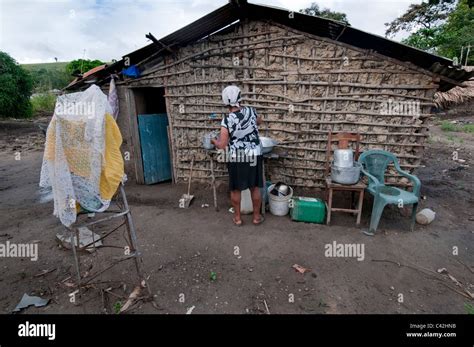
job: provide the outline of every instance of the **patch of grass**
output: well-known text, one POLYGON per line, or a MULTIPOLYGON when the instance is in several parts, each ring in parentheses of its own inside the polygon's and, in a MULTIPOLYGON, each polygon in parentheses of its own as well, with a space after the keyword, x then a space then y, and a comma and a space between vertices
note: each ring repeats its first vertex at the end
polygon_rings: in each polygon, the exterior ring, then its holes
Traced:
POLYGON ((474 124, 467 124, 462 127, 462 131, 468 133, 474 133, 474 124))
POLYGON ((474 314, 474 306, 469 303, 465 303, 464 307, 465 307, 466 312, 469 314, 474 314))
POLYGON ((447 132, 457 132, 474 133, 474 124, 459 125, 445 120, 441 122, 440 126, 442 131, 447 132))
POLYGON ((114 303, 113 308, 114 312, 117 314, 119 314, 121 309, 123 306, 122 302, 120 301, 118 301, 114 303))
POLYGON ((455 139, 453 135, 448 135, 447 138, 449 141, 454 142, 455 142, 455 139))
POLYGON ((454 124, 448 121, 442 121, 441 124, 441 130, 447 132, 453 132, 458 131, 458 127, 454 124))
POLYGON ((56 97, 54 94, 48 93, 44 93, 42 94, 38 94, 34 96, 31 98, 31 102, 33 109, 33 114, 36 115, 39 113, 51 113, 51 115, 54 111, 56 101, 56 97))

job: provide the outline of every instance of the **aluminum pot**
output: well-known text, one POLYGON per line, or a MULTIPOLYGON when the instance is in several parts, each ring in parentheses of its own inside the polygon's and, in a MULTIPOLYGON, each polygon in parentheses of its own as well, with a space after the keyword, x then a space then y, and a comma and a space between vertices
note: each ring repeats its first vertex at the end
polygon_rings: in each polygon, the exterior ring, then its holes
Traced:
POLYGON ((214 137, 218 136, 218 133, 214 132, 210 132, 210 133, 205 134, 202 139, 202 144, 204 149, 209 150, 215 149, 214 148, 215 146, 211 143, 211 139, 216 138, 214 137))
POLYGON ((350 149, 336 149, 334 152, 333 166, 349 168, 353 167, 353 151, 350 149))
POLYGON ((285 185, 286 184, 281 184, 278 188, 279 193, 284 196, 288 195, 289 191, 289 186, 285 185))
POLYGON ((352 167, 342 167, 334 165, 331 166, 331 178, 333 182, 348 185, 356 184, 360 178, 361 168, 361 164, 357 162, 354 162, 352 167))

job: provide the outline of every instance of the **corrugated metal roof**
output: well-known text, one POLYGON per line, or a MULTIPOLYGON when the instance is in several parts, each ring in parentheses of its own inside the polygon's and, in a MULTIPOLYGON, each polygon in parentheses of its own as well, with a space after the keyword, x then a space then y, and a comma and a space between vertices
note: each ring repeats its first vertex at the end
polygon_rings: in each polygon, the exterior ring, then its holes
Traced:
MULTIPOLYGON (((229 3, 208 14, 192 23, 158 40, 166 46, 184 46, 188 43, 196 41, 230 24, 239 19, 239 12, 237 7, 229 3)), ((123 56, 123 58, 128 57, 132 65, 142 60, 148 56, 162 49, 153 43, 123 56)))
POLYGON ((107 66, 107 64, 103 64, 93 68, 83 74, 82 78, 86 78, 93 74, 106 68, 107 66))
POLYGON ((77 89, 84 85, 84 84, 91 83, 92 80, 96 79, 99 81, 109 77, 111 73, 117 73, 121 71, 123 67, 123 60, 119 61, 109 65, 105 64, 94 68, 90 70, 85 73, 80 77, 75 78, 68 86, 64 88, 66 90, 77 89))
MULTIPOLYGON (((416 66, 432 72, 441 77, 440 90, 445 91, 474 76, 474 72, 468 72, 462 69, 454 67, 451 60, 402 44, 398 42, 351 27, 339 22, 319 17, 311 16, 295 12, 289 15, 291 11, 268 6, 249 4, 242 0, 238 1, 234 0, 229 3, 188 25, 158 40, 166 47, 179 47, 198 40, 217 31, 222 28, 231 24, 237 20, 246 18, 258 20, 270 20, 307 33, 337 41, 359 48, 373 51, 383 55, 400 61, 412 63, 416 66)), ((149 56, 162 50, 165 54, 166 50, 153 43, 123 56, 129 58, 131 64, 136 64, 149 56)), ((109 71, 110 66, 100 72, 109 71)))

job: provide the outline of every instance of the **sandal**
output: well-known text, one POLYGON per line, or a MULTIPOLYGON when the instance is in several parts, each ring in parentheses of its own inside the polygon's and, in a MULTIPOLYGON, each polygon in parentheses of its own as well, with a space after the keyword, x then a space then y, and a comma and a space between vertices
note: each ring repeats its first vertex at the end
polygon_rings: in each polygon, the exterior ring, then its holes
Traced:
POLYGON ((232 220, 235 226, 240 226, 238 227, 242 226, 242 220, 238 221, 233 217, 232 220))
POLYGON ((260 216, 260 218, 256 223, 254 219, 253 224, 257 226, 258 225, 262 224, 264 222, 265 218, 262 216, 260 216))

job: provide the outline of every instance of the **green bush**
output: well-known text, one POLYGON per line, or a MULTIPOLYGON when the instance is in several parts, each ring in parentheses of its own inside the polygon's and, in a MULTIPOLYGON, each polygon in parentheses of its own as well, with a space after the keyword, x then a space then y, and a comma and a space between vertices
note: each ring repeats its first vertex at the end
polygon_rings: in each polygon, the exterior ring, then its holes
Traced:
POLYGON ((33 114, 36 115, 39 113, 48 113, 52 114, 54 111, 56 100, 56 96, 53 94, 49 93, 45 93, 43 94, 39 94, 35 95, 31 98, 31 102, 33 110, 33 114))
POLYGON ((71 75, 76 74, 82 74, 98 66, 105 64, 105 63, 99 60, 78 59, 70 62, 66 65, 66 69, 67 73, 71 75))
POLYGON ((32 79, 28 72, 21 67, 15 60, 6 53, 0 51, 0 117, 25 118, 31 117, 32 113, 32 107, 30 102, 30 98, 32 91, 32 79))

